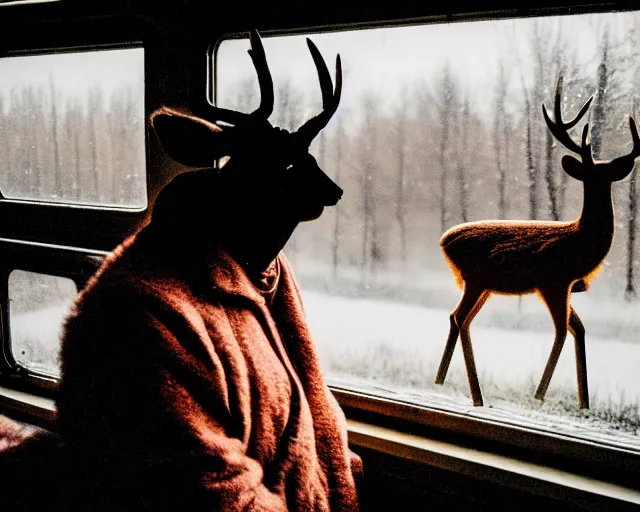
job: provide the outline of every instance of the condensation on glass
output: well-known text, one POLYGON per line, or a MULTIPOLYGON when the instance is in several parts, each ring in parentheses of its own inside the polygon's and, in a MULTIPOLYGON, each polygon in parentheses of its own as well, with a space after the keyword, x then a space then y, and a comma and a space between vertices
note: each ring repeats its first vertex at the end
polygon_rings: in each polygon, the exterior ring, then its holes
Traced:
POLYGON ((140 209, 147 206, 144 92, 144 48, 127 48, 51 54, 0 57, 0 190, 3 198, 11 199, 140 209))
MULTIPOLYGON (((346 192, 336 207, 326 209, 321 219, 300 225, 284 250, 300 282, 311 329, 330 383, 437 408, 640 449, 640 235, 638 171, 613 186, 617 228, 611 252, 588 292, 573 294, 572 304, 585 324, 591 410, 578 409, 573 339, 569 334, 544 402, 533 399, 554 339, 554 329, 548 312, 536 296, 491 298, 472 324, 471 335, 486 408, 472 408, 464 363, 458 343, 444 386, 433 383, 449 329, 449 315, 461 297, 438 244, 443 231, 465 221, 492 219, 574 220, 582 208, 582 184, 562 172, 560 159, 569 152, 554 142, 542 118, 542 104, 553 110, 553 94, 558 71, 564 73, 563 111, 570 120, 589 95, 597 94, 589 116, 570 133, 579 142, 585 121, 591 124, 591 140, 596 158, 615 158, 631 151, 628 115, 640 116, 640 16, 637 11, 468 22, 311 34, 334 77, 336 53, 340 53, 344 72, 343 96, 338 111, 311 147, 320 165, 346 192)), ((303 35, 263 38, 274 82, 276 104, 270 121, 281 128, 295 129, 322 107, 316 72, 303 35)), ((214 57, 217 105, 249 112, 258 106, 258 85, 245 38, 222 40, 214 57)))
POLYGON ((58 356, 60 347, 60 336, 63 323, 77 295, 77 289, 74 281, 68 278, 13 269, 8 279, 9 317, 11 351, 17 364, 34 373, 54 377, 60 377, 58 356))

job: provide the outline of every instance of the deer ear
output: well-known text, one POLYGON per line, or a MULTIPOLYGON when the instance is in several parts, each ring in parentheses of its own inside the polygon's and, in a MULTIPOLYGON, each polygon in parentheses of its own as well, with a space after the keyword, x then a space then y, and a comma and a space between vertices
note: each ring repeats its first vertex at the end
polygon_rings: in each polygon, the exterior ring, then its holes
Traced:
POLYGON ((634 156, 627 155, 615 159, 611 161, 608 167, 607 171, 607 175, 610 181, 614 182, 619 181, 627 177, 633 169, 635 161, 634 156))
POLYGON ((584 167, 582 163, 574 157, 569 155, 565 155, 562 159, 562 165, 565 172, 573 178, 579 181, 583 181, 584 177, 584 167))
POLYGON ((162 108, 151 115, 151 124, 162 147, 169 156, 181 164, 193 167, 211 167, 216 159, 228 155, 228 138, 227 130, 217 125, 200 118, 165 108, 162 108))

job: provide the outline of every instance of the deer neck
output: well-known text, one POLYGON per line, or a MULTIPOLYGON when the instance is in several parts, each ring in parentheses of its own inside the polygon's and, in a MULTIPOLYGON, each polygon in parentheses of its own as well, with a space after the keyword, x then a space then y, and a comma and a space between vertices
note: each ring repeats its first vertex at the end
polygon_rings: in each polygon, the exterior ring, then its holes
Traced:
POLYGON ((606 236, 609 239, 613 237, 614 231, 614 210, 612 194, 612 184, 592 184, 584 183, 584 199, 582 212, 578 220, 579 228, 581 232, 588 234, 589 238, 595 241, 606 236))
POLYGON ((258 275, 268 269, 289 240, 298 224, 296 221, 279 219, 268 219, 268 220, 256 223, 251 223, 247 228, 230 228, 227 232, 223 244, 225 249, 245 270, 250 275, 258 275))

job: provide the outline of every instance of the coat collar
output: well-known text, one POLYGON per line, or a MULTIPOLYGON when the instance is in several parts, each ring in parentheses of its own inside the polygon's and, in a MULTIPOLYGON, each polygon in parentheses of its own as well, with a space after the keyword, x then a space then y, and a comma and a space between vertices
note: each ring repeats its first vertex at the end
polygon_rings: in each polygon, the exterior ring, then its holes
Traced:
MULTIPOLYGON (((260 292, 242 266, 223 249, 218 248, 213 251, 208 261, 207 270, 210 286, 215 290, 227 294, 243 297, 261 305, 266 305, 266 301, 264 297, 260 292)), ((280 270, 279 287, 289 282, 290 277, 290 271, 284 255, 281 251, 276 258, 276 262, 280 270)))
MULTIPOLYGON (((137 257, 143 259, 146 265, 154 267, 169 269, 170 275, 179 269, 179 273, 186 272, 185 279, 190 280, 195 277, 199 288, 205 281, 210 290, 223 294, 242 297, 263 307, 267 304, 265 298, 240 263, 221 247, 212 246, 199 240, 187 239, 178 236, 168 244, 166 232, 152 223, 128 239, 114 252, 114 256, 128 249, 130 245, 137 245, 137 257), (167 245, 174 246, 177 250, 166 250, 167 245), (141 244, 133 244, 134 240, 142 238, 141 244), (149 258, 149 254, 156 255, 149 258)), ((276 293, 296 287, 291 269, 282 250, 275 259, 279 269, 279 275, 276 293)))

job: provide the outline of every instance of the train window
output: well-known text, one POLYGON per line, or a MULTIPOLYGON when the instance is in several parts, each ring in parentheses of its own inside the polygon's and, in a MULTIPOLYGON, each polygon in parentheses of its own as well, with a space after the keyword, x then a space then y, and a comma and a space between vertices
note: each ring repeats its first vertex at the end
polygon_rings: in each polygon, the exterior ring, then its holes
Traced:
MULTIPOLYGON (((443 386, 434 382, 449 330, 449 316, 462 296, 440 250, 439 239, 448 228, 465 221, 488 219, 574 220, 582 210, 582 185, 562 171, 560 159, 570 152, 555 142, 543 120, 542 103, 551 111, 558 72, 564 75, 563 111, 570 120, 589 95, 597 94, 590 111, 591 139, 596 158, 615 158, 631 151, 628 116, 637 112, 640 77, 640 14, 634 11, 388 27, 310 35, 334 76, 336 54, 340 52, 344 73, 343 98, 336 114, 311 146, 321 167, 346 190, 342 200, 318 220, 300 226, 284 250, 300 282, 309 321, 330 385, 433 408, 603 443, 640 449, 640 384, 637 369, 640 364, 640 261, 637 171, 613 186, 616 228, 612 249, 590 289, 570 299, 586 327, 586 351, 591 408, 578 408, 574 340, 569 333, 544 401, 533 398, 555 338, 550 315, 537 296, 492 296, 471 325, 471 335, 485 407, 473 408, 459 342, 443 386)), ((274 80, 276 105, 270 121, 283 128, 294 129, 321 109, 321 93, 304 34, 262 38, 274 80)), ((248 112, 258 107, 258 89, 245 35, 221 39, 213 56, 216 105, 248 112)), ((583 120, 571 134, 579 143, 583 120)))
POLYGON ((74 281, 68 278, 15 269, 10 273, 8 282, 9 316, 11 351, 16 363, 33 373, 56 378, 60 376, 58 357, 61 327, 77 294, 77 289, 74 281))
POLYGON ((147 203, 144 104, 144 55, 142 47, 47 54, 11 55, 0 58, 0 139, 4 142, 0 150, 0 191, 4 199, 145 209, 147 203))

